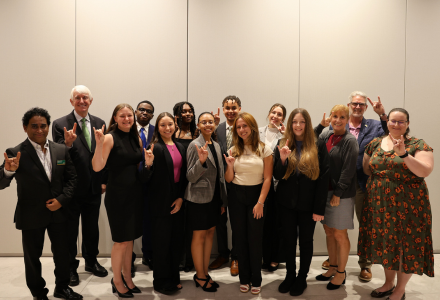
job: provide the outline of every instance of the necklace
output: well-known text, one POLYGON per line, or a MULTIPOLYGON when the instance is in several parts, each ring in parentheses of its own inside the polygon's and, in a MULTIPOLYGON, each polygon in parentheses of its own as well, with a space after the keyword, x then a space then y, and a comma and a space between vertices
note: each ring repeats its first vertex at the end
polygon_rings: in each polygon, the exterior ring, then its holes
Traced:
POLYGON ((186 136, 191 136, 191 131, 190 130, 186 132, 185 135, 186 136))
POLYGON ((332 140, 332 146, 333 146, 342 139, 342 135, 338 136, 334 135, 333 139, 332 140))

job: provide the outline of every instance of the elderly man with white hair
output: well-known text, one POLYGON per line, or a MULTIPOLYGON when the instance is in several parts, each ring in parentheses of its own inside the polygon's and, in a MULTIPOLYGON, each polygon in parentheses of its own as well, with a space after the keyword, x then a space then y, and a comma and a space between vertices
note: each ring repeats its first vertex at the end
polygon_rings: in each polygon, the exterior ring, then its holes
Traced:
POLYGON ((97 258, 98 252, 99 232, 98 221, 101 202, 101 194, 105 192, 106 184, 106 170, 99 172, 94 172, 91 163, 94 153, 96 144, 93 132, 93 128, 102 128, 105 123, 102 119, 89 114, 89 108, 93 101, 93 97, 89 89, 83 85, 77 85, 72 90, 70 96, 70 103, 74 108, 72 112, 65 116, 58 119, 53 122, 52 132, 53 140, 58 143, 66 145, 69 149, 69 153, 73 161, 77 174, 77 185, 73 199, 66 208, 68 212, 68 245, 70 256, 70 286, 75 286, 79 284, 79 279, 77 269, 80 261, 76 259, 79 221, 81 215, 82 229, 82 255, 85 260, 85 270, 99 277, 104 277, 108 275, 107 270, 98 263, 97 258))

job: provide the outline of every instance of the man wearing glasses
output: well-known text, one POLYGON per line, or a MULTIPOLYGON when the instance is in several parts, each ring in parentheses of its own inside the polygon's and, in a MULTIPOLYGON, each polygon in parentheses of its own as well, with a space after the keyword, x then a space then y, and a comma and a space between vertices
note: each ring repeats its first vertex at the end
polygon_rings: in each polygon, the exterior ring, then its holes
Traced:
MULTIPOLYGON (((347 130, 356 137, 359 145, 359 151, 356 168, 357 168, 357 178, 355 202, 355 210, 358 221, 360 220, 363 202, 366 190, 366 183, 369 176, 363 172, 362 162, 364 154, 365 148, 373 139, 384 135, 387 128, 387 116, 385 112, 385 109, 381 102, 380 97, 374 102, 370 100, 365 93, 358 91, 350 93, 348 106, 350 111, 350 117, 347 126, 347 130), (367 100, 369 101, 372 106, 374 111, 379 115, 380 121, 364 118, 363 116, 368 107, 367 100)), ((364 257, 360 257, 358 262, 360 266, 361 270, 359 275, 359 279, 366 282, 371 281, 372 277, 371 269, 372 263, 364 257)), ((323 269, 329 269, 329 262, 327 259, 322 265, 323 269)), ((323 119, 322 125, 328 126, 326 120, 323 119)))

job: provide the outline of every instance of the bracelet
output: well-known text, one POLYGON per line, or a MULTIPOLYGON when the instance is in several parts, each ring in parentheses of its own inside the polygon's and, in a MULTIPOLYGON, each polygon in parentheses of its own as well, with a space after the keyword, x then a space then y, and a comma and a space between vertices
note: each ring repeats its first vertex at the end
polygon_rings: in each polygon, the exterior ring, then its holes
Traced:
POLYGON ((379 115, 379 117, 386 116, 386 113, 382 113, 384 114, 379 115))
POLYGON ((401 156, 398 156, 403 159, 404 158, 409 156, 407 155, 409 155, 407 151, 405 151, 405 154, 401 156))
POLYGON ((257 202, 262 205, 264 208, 264 204, 259 201, 257 202))

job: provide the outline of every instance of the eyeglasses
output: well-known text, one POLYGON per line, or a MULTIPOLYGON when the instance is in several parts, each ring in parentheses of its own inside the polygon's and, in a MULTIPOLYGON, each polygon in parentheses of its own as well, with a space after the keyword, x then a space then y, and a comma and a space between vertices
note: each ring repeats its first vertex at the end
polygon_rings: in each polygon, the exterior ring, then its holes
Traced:
POLYGON ((153 114, 153 111, 148 109, 143 108, 139 108, 137 109, 141 112, 147 112, 149 114, 153 114))
POLYGON ((366 106, 366 103, 356 103, 352 102, 350 103, 352 107, 357 107, 358 105, 361 109, 362 108, 366 106))
POLYGON ((394 125, 399 124, 401 126, 408 122, 409 121, 403 121, 389 120, 390 124, 394 125))
POLYGON ((199 123, 202 124, 204 126, 208 125, 206 124, 213 125, 214 123, 214 121, 212 120, 208 121, 203 121, 199 123))

